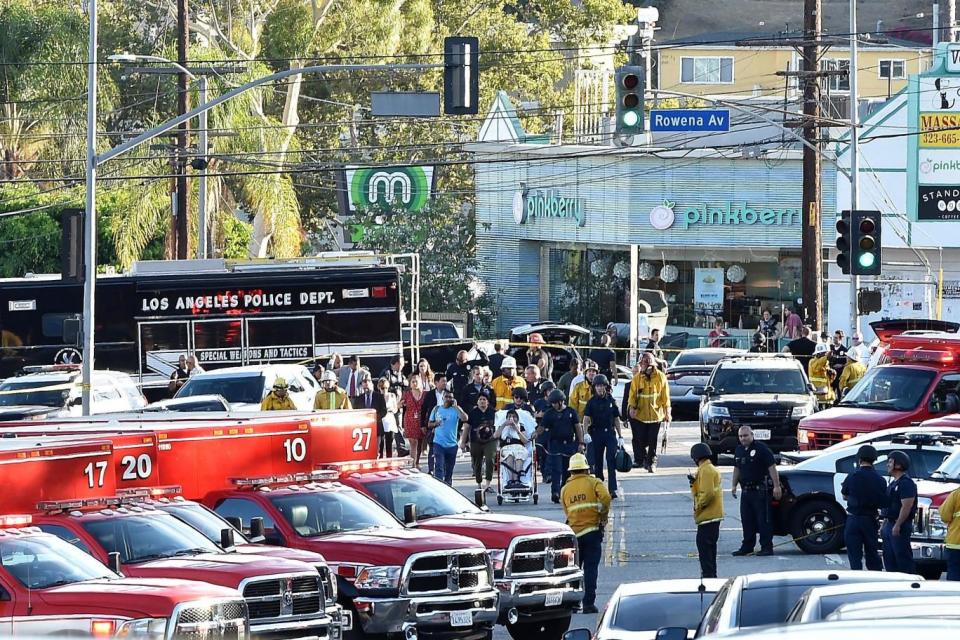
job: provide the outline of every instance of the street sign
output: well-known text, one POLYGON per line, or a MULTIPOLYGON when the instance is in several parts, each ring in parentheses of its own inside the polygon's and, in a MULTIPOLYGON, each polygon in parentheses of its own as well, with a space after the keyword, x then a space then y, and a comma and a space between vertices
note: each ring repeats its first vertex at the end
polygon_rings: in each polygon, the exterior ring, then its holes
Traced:
POLYGON ((440 92, 409 92, 373 91, 371 95, 371 112, 374 117, 438 117, 440 113, 440 92))
POLYGON ((724 132, 730 130, 730 116, 728 110, 716 109, 655 109, 650 111, 650 130, 654 132, 724 132))

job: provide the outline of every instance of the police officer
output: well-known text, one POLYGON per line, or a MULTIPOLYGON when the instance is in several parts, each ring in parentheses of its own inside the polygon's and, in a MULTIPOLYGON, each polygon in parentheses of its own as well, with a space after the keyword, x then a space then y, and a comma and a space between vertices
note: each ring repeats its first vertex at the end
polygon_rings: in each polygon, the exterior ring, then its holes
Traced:
POLYGON ((881 530, 883 549, 883 561, 886 571, 895 572, 914 573, 914 567, 910 540, 917 508, 917 486, 907 473, 911 461, 905 452, 893 451, 888 456, 887 463, 888 475, 893 478, 886 490, 887 504, 884 514, 885 521, 881 530))
POLYGON ((695 475, 688 476, 693 496, 693 505, 694 519, 697 526, 696 542, 702 578, 717 578, 717 549, 721 522, 723 518, 723 499, 720 473, 712 463, 712 452, 708 444, 700 442, 692 446, 690 453, 691 458, 698 467, 695 475))
POLYGON ((581 566, 584 573, 584 598, 582 604, 582 614, 598 613, 595 603, 598 573, 602 552, 603 531, 609 514, 611 497, 601 479, 589 475, 589 466, 585 456, 581 453, 576 453, 570 460, 569 468, 571 475, 561 489, 561 499, 567 523, 577 536, 581 566))
POLYGON ((288 384, 284 377, 277 377, 271 390, 263 399, 261 405, 261 411, 296 410, 296 406, 288 393, 288 384))
POLYGON ((754 439, 754 435, 751 427, 743 426, 738 431, 739 444, 735 451, 735 463, 732 480, 731 494, 736 500, 738 484, 743 488, 740 511, 743 534, 743 540, 740 548, 731 555, 744 556, 753 554, 758 532, 760 540, 760 551, 755 555, 762 556, 773 556, 772 533, 772 525, 769 512, 770 490, 771 485, 774 499, 780 500, 782 494, 774 456, 765 444, 754 439))
POLYGON ((541 422, 541 428, 547 435, 549 460, 551 465, 551 498, 554 503, 559 503, 561 486, 569 477, 568 464, 569 458, 583 448, 583 436, 578 415, 576 411, 566 405, 566 395, 558 389, 553 389, 548 397, 551 407, 545 413, 541 422))
POLYGON ((538 466, 541 472, 543 481, 546 485, 551 482, 551 469, 548 463, 548 448, 549 444, 548 437, 550 436, 539 428, 542 422, 542 418, 551 406, 548 399, 550 393, 558 387, 550 380, 546 380, 540 385, 539 394, 540 397, 533 402, 534 416, 537 422, 538 429, 536 439, 536 446, 538 466))
POLYGON ((841 492, 847 502, 847 515, 844 532, 844 536, 850 568, 854 570, 862 570, 864 559, 867 570, 880 572, 883 568, 879 553, 878 513, 880 508, 886 504, 886 482, 874 468, 873 464, 878 456, 876 449, 870 445, 864 445, 859 448, 857 455, 858 469, 844 479, 841 488, 841 492))
POLYGON ((583 428, 590 436, 593 456, 592 465, 598 479, 602 481, 604 477, 603 472, 604 459, 606 459, 609 479, 608 484, 610 494, 613 498, 617 497, 616 460, 617 448, 623 444, 618 407, 615 400, 609 392, 609 380, 604 374, 597 374, 593 380, 594 394, 588 401, 584 411, 583 428))

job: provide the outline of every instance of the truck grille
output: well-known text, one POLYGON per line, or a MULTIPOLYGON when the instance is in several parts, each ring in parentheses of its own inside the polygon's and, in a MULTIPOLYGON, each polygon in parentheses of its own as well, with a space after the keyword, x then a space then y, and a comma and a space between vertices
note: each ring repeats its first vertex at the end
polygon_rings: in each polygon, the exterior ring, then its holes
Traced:
POLYGON ((810 443, 812 449, 822 449, 841 442, 845 439, 843 433, 839 432, 808 432, 809 443, 810 443))
POLYGON ((252 581, 244 586, 243 595, 247 603, 251 622, 264 622, 271 619, 320 613, 323 608, 323 587, 320 575, 298 575, 252 581))
POLYGON ((486 552, 468 551, 464 552, 433 552, 416 556, 408 563, 409 569, 406 573, 404 589, 408 595, 433 595, 446 593, 469 592, 489 588, 491 582, 490 567, 486 552))
POLYGON ((792 411, 792 407, 769 406, 746 406, 736 407, 728 406, 731 420, 749 424, 756 424, 774 422, 780 422, 789 418, 792 411))
POLYGON ((243 640, 246 636, 247 608, 245 602, 237 600, 193 606, 189 604, 178 612, 174 621, 173 638, 178 639, 203 638, 207 640, 243 640))
POLYGON ((548 575, 577 570, 576 551, 577 547, 575 535, 564 534, 553 537, 548 536, 522 539, 515 544, 507 564, 507 574, 513 576, 548 575))

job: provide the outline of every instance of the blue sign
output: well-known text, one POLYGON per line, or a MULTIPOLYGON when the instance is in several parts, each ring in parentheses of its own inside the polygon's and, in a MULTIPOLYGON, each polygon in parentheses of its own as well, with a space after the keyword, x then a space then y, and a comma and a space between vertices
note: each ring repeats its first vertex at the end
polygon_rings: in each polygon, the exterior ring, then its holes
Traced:
POLYGON ((659 110, 655 109, 650 111, 650 131, 657 132, 724 132, 730 130, 730 118, 728 110, 710 109, 673 109, 659 110))

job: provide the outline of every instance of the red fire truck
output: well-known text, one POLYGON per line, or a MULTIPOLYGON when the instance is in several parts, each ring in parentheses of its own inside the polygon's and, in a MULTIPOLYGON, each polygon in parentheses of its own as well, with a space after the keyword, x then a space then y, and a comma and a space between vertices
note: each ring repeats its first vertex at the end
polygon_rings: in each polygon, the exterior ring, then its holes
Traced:
POLYGON ((836 406, 801 420, 799 427, 800 449, 821 449, 863 433, 920 423, 927 419, 957 413, 960 408, 960 336, 952 333, 933 332, 908 332, 890 337, 881 364, 871 367, 867 373, 836 406))
POLYGON ((0 455, 6 458, 0 468, 0 484, 6 488, 4 504, 13 514, 33 511, 32 522, 38 529, 67 541, 125 575, 146 578, 172 578, 201 581, 241 591, 248 604, 251 632, 258 636, 339 638, 340 626, 326 613, 322 579, 314 566, 292 560, 228 553, 181 521, 148 505, 127 505, 116 494, 114 451, 110 442, 93 437, 88 440, 70 440, 74 436, 18 438, 0 441, 0 455))
POLYGON ((30 515, 8 515, 0 517, 0 633, 3 637, 84 636, 99 638, 120 637, 168 638, 201 637, 212 639, 242 640, 250 637, 246 603, 237 590, 194 581, 169 579, 123 578, 70 544, 33 526, 30 515))

